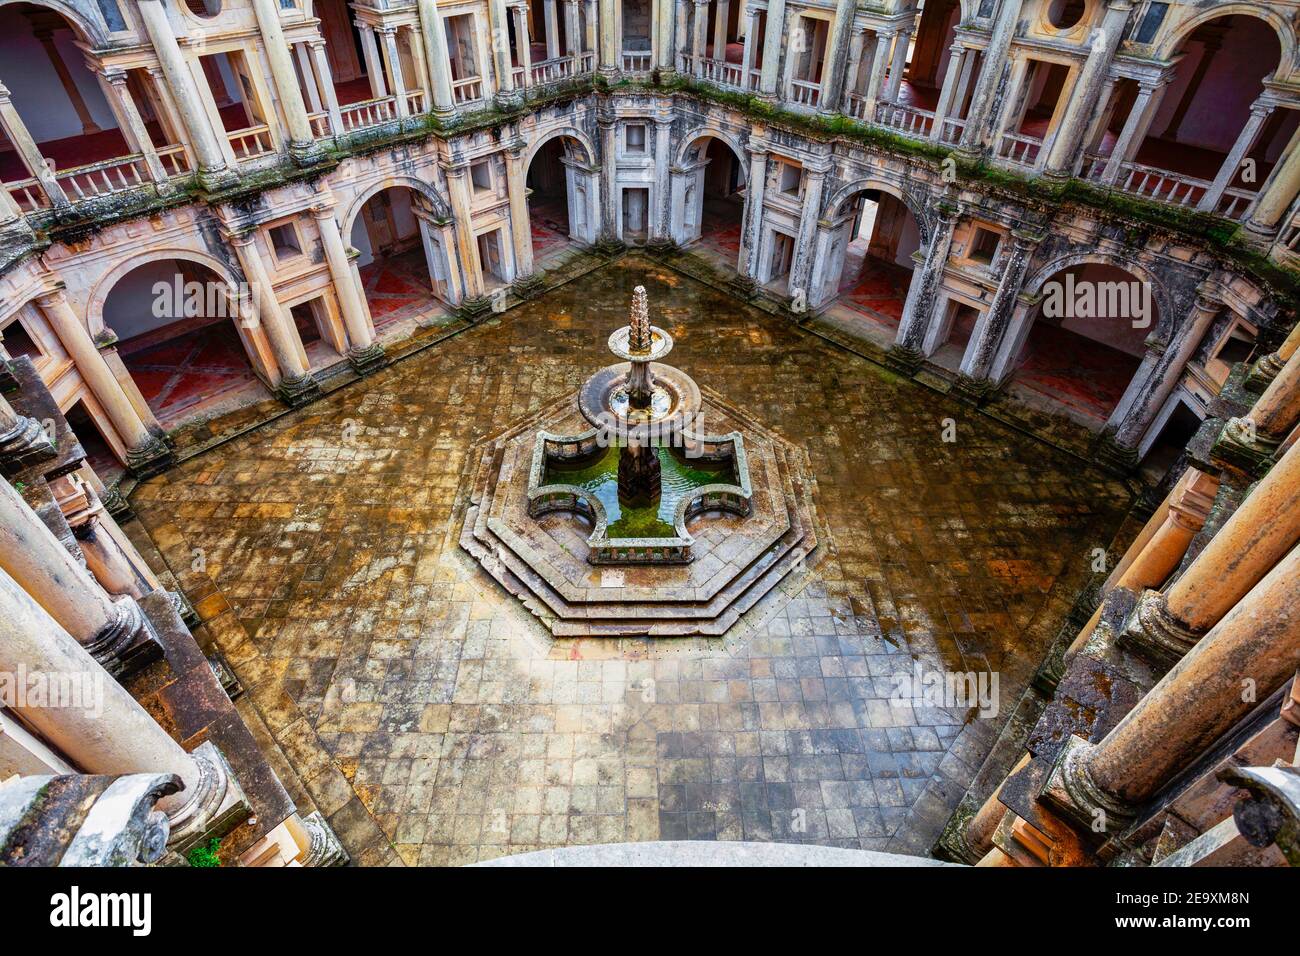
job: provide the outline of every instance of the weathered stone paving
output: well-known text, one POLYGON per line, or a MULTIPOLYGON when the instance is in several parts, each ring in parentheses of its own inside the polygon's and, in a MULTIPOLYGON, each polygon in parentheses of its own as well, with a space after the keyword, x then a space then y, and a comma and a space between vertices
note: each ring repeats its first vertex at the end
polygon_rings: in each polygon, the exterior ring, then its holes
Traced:
POLYGON ((187 547, 249 634, 229 654, 308 789, 326 812, 359 801, 407 863, 461 863, 560 844, 671 839, 780 840, 917 853, 927 850, 1029 679, 1087 569, 1091 549, 1107 545, 1126 500, 1124 487, 1070 458, 653 262, 631 256, 197 459, 138 489, 133 500, 146 526, 187 547), (802 591, 763 620, 743 622, 724 639, 555 639, 456 545, 455 529, 470 445, 575 389, 603 358, 605 338, 639 282, 648 287, 656 321, 675 337, 674 362, 809 454, 822 518, 831 531, 802 591), (1001 713, 985 720, 967 708, 894 706, 895 675, 912 673, 917 660, 925 670, 995 671, 999 678, 1001 713), (955 441, 944 442, 945 418, 953 420, 955 441))

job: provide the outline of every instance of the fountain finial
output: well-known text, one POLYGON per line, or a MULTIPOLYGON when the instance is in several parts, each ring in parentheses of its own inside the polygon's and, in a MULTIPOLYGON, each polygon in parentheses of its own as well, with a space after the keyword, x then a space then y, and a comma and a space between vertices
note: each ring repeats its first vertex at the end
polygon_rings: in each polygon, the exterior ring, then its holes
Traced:
POLYGON ((630 332, 628 342, 628 351, 636 353, 646 353, 650 351, 652 346, 652 338, 648 310, 648 297, 644 286, 637 285, 634 290, 630 316, 630 332))

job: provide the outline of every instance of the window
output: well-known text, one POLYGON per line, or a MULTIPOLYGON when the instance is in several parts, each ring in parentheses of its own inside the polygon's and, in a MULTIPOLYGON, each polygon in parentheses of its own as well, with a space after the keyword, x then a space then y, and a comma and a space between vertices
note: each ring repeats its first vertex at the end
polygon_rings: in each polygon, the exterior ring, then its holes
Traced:
POLYGON ((43 352, 30 335, 21 320, 16 320, 4 328, 0 333, 4 350, 12 358, 28 356, 35 360, 41 356, 43 352))
POLYGON ((968 258, 974 261, 988 264, 993 261, 1000 243, 1000 235, 994 231, 976 226, 971 242, 971 246, 968 258))
POLYGON ((302 254, 301 246, 299 242, 297 232, 292 223, 285 223, 272 227, 268 231, 276 257, 280 261, 286 260, 302 254))
POLYGON ((626 128, 626 152, 630 154, 643 154, 646 150, 646 124, 629 124, 626 128))
POLYGON ((470 170, 471 181, 475 192, 490 192, 492 188, 492 178, 490 165, 489 161, 481 161, 471 165, 470 170))
POLYGON ((780 193, 789 196, 799 196, 802 179, 802 168, 785 162, 780 162, 778 186, 780 193))

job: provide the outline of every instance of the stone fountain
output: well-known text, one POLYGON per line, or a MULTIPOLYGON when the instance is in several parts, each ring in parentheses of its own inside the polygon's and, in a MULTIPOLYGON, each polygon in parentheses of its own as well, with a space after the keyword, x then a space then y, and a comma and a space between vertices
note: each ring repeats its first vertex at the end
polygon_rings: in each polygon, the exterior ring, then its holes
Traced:
POLYGON ((635 287, 628 323, 609 336, 608 347, 620 361, 596 371, 576 393, 519 421, 475 446, 467 475, 460 545, 559 636, 672 636, 725 634, 748 610, 791 591, 776 586, 806 565, 817 544, 813 488, 804 453, 664 361, 674 346, 672 335, 652 323, 646 289, 635 287))

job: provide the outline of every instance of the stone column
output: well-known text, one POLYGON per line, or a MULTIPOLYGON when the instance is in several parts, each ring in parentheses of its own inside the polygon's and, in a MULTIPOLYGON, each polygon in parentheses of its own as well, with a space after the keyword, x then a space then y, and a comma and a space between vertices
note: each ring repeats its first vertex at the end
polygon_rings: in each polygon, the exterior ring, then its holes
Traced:
POLYGON ((26 126, 12 104, 9 90, 0 83, 0 127, 33 177, 38 180, 50 202, 57 207, 70 205, 67 197, 26 126))
POLYGON ((199 182, 207 189, 219 188, 234 181, 235 173, 227 167, 224 152, 208 117, 193 76, 183 55, 161 0, 139 0, 138 7, 143 24, 158 57, 168 89, 172 96, 197 158, 199 182))
POLYGON ((114 112, 122 118, 123 131, 133 152, 139 152, 142 156, 151 179, 156 183, 164 182, 169 178, 128 87, 126 71, 121 70, 109 70, 102 74, 106 88, 115 106, 114 112))
POLYGON ((1117 181, 1122 171, 1122 166, 1141 144, 1154 117, 1158 103, 1155 95, 1159 87, 1153 83, 1139 81, 1137 95, 1125 123, 1117 139, 1102 175, 1102 182, 1109 185, 1117 181))
POLYGON ((308 42, 312 62, 325 102, 325 108, 329 116, 331 129, 337 137, 345 133, 339 104, 334 86, 326 52, 325 40, 313 40, 308 42))
POLYGON ((1257 400, 1247 415, 1230 419, 1226 424, 1212 452, 1217 459, 1247 471, 1254 471, 1265 466, 1300 420, 1300 352, 1294 352, 1257 400))
POLYGON ((520 94, 516 93, 508 40, 508 17, 505 0, 489 0, 488 7, 493 65, 497 78, 497 102, 505 106, 517 105, 521 100, 520 94))
POLYGON ((602 239, 608 242, 620 242, 620 214, 616 172, 617 140, 617 125, 615 116, 611 113, 602 113, 597 119, 601 142, 600 191, 601 227, 600 231, 602 239))
POLYGON ((402 68, 396 40, 396 27, 384 26, 378 31, 381 38, 383 59, 386 63, 391 80, 396 116, 403 119, 409 115, 409 108, 406 83, 402 68))
POLYGON ((864 104, 862 118, 864 122, 871 123, 875 121, 876 106, 879 100, 881 87, 883 83, 889 51, 894 34, 886 32, 877 32, 868 77, 867 87, 863 95, 864 104))
POLYGON ((1076 167, 1090 120, 1097 111, 1109 71, 1133 6, 1132 0, 1108 0, 1102 19, 1088 39, 1089 52, 1071 92, 1070 101, 1063 113, 1059 129, 1052 141, 1043 169, 1045 177, 1061 179, 1068 178, 1076 167))
POLYGON ((525 91, 532 85, 531 44, 528 23, 528 4, 521 4, 510 7, 514 15, 516 47, 523 78, 521 86, 525 91))
POLYGON ((915 271, 908 292, 895 343, 890 350, 891 361, 899 368, 913 371, 920 366, 924 356, 921 347, 933 315, 937 292, 945 268, 952 239, 953 228, 960 212, 952 207, 942 206, 937 208, 934 234, 923 258, 918 264, 919 272, 915 271))
POLYGON ((159 588, 159 582, 109 513, 92 485, 75 472, 50 482, 50 489, 75 537, 86 567, 99 585, 110 595, 126 595, 138 600, 159 588))
POLYGON ((285 116, 289 138, 290 155, 298 165, 311 165, 319 156, 302 94, 289 52, 289 46, 283 32, 277 0, 252 0, 253 11, 262 37, 272 80, 285 116))
POLYGON ((1255 202, 1246 226, 1248 232, 1260 239, 1271 237, 1277 232, 1279 223, 1286 214, 1300 189, 1300 133, 1293 135, 1277 166, 1265 184, 1259 197, 1255 202))
POLYGON ((849 45, 853 32, 853 21, 857 4, 855 0, 837 0, 835 16, 829 35, 823 69, 823 75, 818 112, 829 115, 839 112, 842 104, 843 94, 847 82, 846 75, 848 69, 849 45))
POLYGON ((953 108, 967 54, 966 48, 958 40, 950 46, 950 53, 934 118, 929 139, 938 142, 942 140, 943 126, 950 112, 953 108))
POLYGON ((1279 685, 1293 677, 1300 662, 1300 615, 1296 611, 1296 580, 1300 578, 1300 549, 1292 549, 1232 609, 1100 742, 1094 745, 1072 737, 1047 783, 1046 798, 1089 826, 1097 819, 1096 810, 1104 810, 1107 831, 1115 831, 1180 770, 1190 764, 1279 685), (1254 695, 1243 694, 1245 680, 1258 689, 1254 695))
POLYGON ((577 73, 577 57, 581 49, 581 40, 579 34, 578 0, 564 0, 564 17, 566 33, 566 55, 574 59, 574 69, 577 73))
POLYGON ((556 5, 559 0, 542 0, 542 5, 544 20, 544 27, 546 50, 546 59, 551 60, 557 59, 560 55, 558 28, 558 10, 556 5))
POLYGON ((1278 374, 1290 359, 1300 348, 1300 322, 1298 322, 1275 352, 1267 354, 1255 362, 1246 383, 1247 388, 1260 394, 1278 374))
POLYGON ((347 356, 349 362, 359 374, 367 374, 382 365, 385 357, 384 349, 375 342, 373 329, 366 304, 331 205, 318 203, 311 211, 317 225, 330 274, 340 306, 350 345, 347 356))
POLYGON ((1273 110, 1274 104, 1261 98, 1250 107, 1250 116, 1223 162, 1213 182, 1203 195, 1197 207, 1199 211, 1214 212, 1217 208, 1225 190, 1229 187, 1240 171, 1242 162, 1247 153, 1254 144, 1260 132, 1273 110))
POLYGON ((998 10, 972 98, 959 148, 967 154, 977 153, 983 150, 985 143, 985 129, 1005 71, 1010 63, 1010 50, 1022 6, 1023 0, 1003 0, 998 10))
POLYGON ((507 145, 505 156, 511 235, 515 262, 516 284, 526 287, 535 270, 527 197, 525 150, 528 145, 521 139, 517 139, 507 145))
POLYGON ((49 707, 24 703, 11 709, 84 773, 114 775, 150 772, 175 773, 184 785, 182 791, 162 798, 157 805, 170 819, 172 845, 199 836, 221 810, 244 799, 223 758, 210 742, 187 754, 117 682, 109 678, 81 645, 5 571, 0 568, 0 670, 11 674, 54 675, 76 686, 95 699, 96 707, 49 707))
POLYGON ((356 26, 359 32, 361 40, 363 57, 366 65, 366 72, 371 86, 372 96, 376 98, 388 96, 388 88, 383 65, 376 40, 375 28, 365 23, 357 22, 356 26))
POLYGON ((656 38, 656 64, 660 74, 666 78, 670 78, 676 72, 674 27, 676 20, 674 7, 676 0, 661 0, 658 10, 658 14, 654 27, 656 38))
POLYGON ((585 30, 585 46, 587 51, 593 54, 593 59, 598 58, 599 43, 598 34, 598 23, 597 0, 584 0, 584 8, 586 17, 585 30))
POLYGON ((704 62, 706 51, 708 24, 708 12, 709 0, 694 0, 694 7, 692 25, 692 44, 691 48, 692 62, 691 73, 701 79, 704 75, 704 62))
POLYGON ((759 90, 764 99, 774 102, 777 98, 777 88, 780 76, 779 69, 785 29, 785 0, 769 0, 767 15, 759 90))
POLYGON ((135 598, 127 595, 112 599, 42 521, 8 482, 0 480, 0 568, 10 576, 100 663, 115 669, 122 653, 144 641, 157 641, 135 598))
POLYGON ((135 472, 145 474, 165 465, 170 460, 170 451, 162 441, 149 432, 147 427, 61 290, 55 290, 38 296, 36 302, 70 356, 83 380, 104 410, 127 449, 127 465, 135 472))
POLYGON ((1294 445, 1255 487, 1214 537, 1164 593, 1145 591, 1124 629, 1124 638, 1166 660, 1176 660, 1194 646, 1300 539, 1300 510, 1293 506, 1300 493, 1300 455, 1294 445))
POLYGON ((426 47, 426 56, 432 84, 431 96, 434 114, 444 121, 455 115, 455 110, 451 81, 450 64, 445 31, 437 6, 437 0, 417 0, 422 34, 426 47))
POLYGON ((654 209, 650 225, 652 242, 658 244, 671 243, 671 166, 672 160, 671 133, 673 118, 671 112, 656 113, 654 122, 655 136, 655 166, 654 209))
POLYGON ((983 398, 994 385, 988 378, 1003 338, 1009 328, 1015 304, 1023 286, 1025 276, 1036 248, 1043 239, 1042 235, 1021 233, 1012 235, 1012 246, 1003 259, 1001 276, 992 300, 972 331, 971 339, 962 360, 957 387, 972 397, 983 398))
POLYGON ((761 242, 764 198, 769 154, 766 145, 751 138, 748 149, 750 156, 750 168, 746 192, 739 261, 742 277, 754 282, 758 274, 758 259, 761 242))
POLYGON ((889 76, 888 83, 883 94, 883 99, 887 102, 892 103, 897 101, 899 95, 906 66, 907 56, 912 32, 910 28, 905 28, 896 35, 894 48, 889 70, 889 76))
POLYGON ((55 457, 56 450, 42 423, 34 419, 18 414, 4 398, 0 395, 0 477, 8 478, 34 464, 55 457))
POLYGON ((826 174, 832 166, 828 159, 824 165, 805 165, 804 191, 801 200, 801 212, 788 284, 791 295, 796 296, 801 292, 809 298, 808 283, 812 269, 816 228, 820 217, 822 193, 826 174))
POLYGON ((1204 290, 1198 290, 1196 300, 1190 315, 1172 334, 1167 345, 1149 347, 1154 357, 1144 378, 1137 386, 1133 399, 1123 411, 1114 429, 1113 444, 1135 455, 1138 444, 1169 395, 1177 385, 1183 370, 1213 320, 1222 308, 1221 303, 1209 297, 1204 290))
POLYGON ((485 288, 478 262, 478 254, 472 227, 472 216, 468 164, 447 166, 445 170, 448 187, 448 198, 451 209, 457 249, 457 256, 461 265, 465 281, 465 295, 467 299, 476 300, 484 296, 485 288))
POLYGON ((610 79, 615 78, 621 70, 621 39, 617 32, 618 20, 616 0, 599 0, 600 67, 600 72, 610 79))
POLYGON ((843 95, 850 93, 857 93, 857 83, 861 69, 866 40, 866 32, 855 27, 851 31, 850 49, 841 98, 841 112, 843 95))
POLYGON ((319 396, 320 390, 303 357, 303 348, 295 327, 276 297, 273 284, 254 239, 253 230, 232 234, 230 238, 245 277, 250 285, 258 318, 265 331, 279 370, 280 380, 275 385, 276 396, 289 405, 295 407, 306 403, 319 396))

